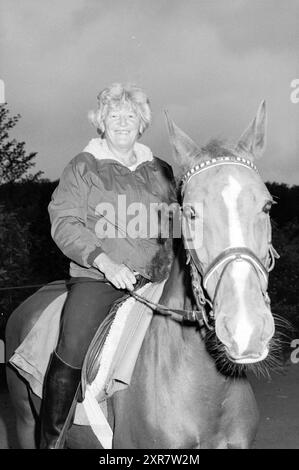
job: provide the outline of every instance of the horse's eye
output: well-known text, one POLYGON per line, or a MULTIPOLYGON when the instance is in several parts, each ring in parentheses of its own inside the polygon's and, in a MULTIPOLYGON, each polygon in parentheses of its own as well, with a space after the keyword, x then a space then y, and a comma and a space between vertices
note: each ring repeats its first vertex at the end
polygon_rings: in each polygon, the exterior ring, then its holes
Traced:
POLYGON ((263 213, 264 211, 267 215, 270 211, 273 203, 272 201, 266 201, 268 202, 264 205, 263 209, 263 213))

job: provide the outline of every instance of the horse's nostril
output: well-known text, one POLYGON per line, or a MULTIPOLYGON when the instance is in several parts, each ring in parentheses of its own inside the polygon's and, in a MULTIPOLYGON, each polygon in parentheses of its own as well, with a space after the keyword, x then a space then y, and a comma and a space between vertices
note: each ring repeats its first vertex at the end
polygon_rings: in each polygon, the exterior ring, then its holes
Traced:
POLYGON ((275 327, 274 320, 271 314, 267 313, 266 314, 264 318, 264 319, 261 337, 261 341, 264 342, 269 342, 272 337, 273 336, 275 331, 275 327))
POLYGON ((216 334, 219 339, 224 345, 228 347, 231 346, 232 342, 232 336, 228 326, 227 320, 224 316, 220 318, 219 318, 217 322, 216 323, 216 334))

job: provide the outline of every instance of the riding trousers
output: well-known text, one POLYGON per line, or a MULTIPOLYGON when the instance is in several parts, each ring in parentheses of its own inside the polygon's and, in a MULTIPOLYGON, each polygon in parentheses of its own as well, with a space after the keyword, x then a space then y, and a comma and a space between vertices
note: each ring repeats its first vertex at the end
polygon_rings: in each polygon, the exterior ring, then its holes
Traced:
POLYGON ((60 358, 69 365, 75 368, 82 368, 83 361, 90 343, 94 336, 98 328, 109 312, 113 303, 125 295, 128 291, 115 288, 109 283, 86 277, 72 277, 68 286, 69 292, 63 309, 60 329, 60 333, 56 351, 60 358))

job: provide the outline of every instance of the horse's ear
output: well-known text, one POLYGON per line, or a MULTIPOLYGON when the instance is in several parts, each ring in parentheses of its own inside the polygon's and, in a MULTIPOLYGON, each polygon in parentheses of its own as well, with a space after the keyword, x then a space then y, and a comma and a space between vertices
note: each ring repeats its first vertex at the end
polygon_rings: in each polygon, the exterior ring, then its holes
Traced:
POLYGON ((173 153, 176 163, 181 167, 188 165, 191 158, 200 153, 200 149, 198 145, 186 134, 169 118, 167 111, 165 111, 166 119, 169 133, 170 141, 173 149, 173 153))
POLYGON ((240 153, 245 153, 247 157, 252 158, 257 158, 261 157, 265 149, 266 145, 266 129, 267 121, 266 104, 264 99, 259 107, 258 111, 256 116, 249 126, 242 135, 238 142, 236 147, 236 151, 240 153))

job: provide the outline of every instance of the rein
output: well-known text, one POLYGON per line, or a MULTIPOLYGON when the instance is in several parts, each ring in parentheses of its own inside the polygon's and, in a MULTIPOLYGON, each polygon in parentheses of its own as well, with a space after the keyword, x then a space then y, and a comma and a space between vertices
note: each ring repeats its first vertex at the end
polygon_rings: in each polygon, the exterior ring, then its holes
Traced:
POLYGON ((129 294, 137 300, 143 303, 152 309, 164 315, 173 317, 175 320, 180 321, 182 320, 190 322, 197 322, 200 324, 205 320, 204 313, 200 310, 195 310, 175 309, 171 309, 161 304, 152 302, 147 299, 143 296, 140 295, 133 291, 129 294))
MULTIPOLYGON (((191 322, 204 323, 209 330, 214 330, 214 306, 221 281, 229 265, 234 262, 246 261, 253 267, 260 281, 262 293, 266 304, 270 306, 270 299, 267 291, 269 272, 274 268, 275 260, 280 257, 269 240, 267 259, 264 265, 253 251, 244 246, 227 248, 218 255, 207 268, 206 272, 203 272, 202 264, 199 259, 196 250, 188 246, 187 237, 184 237, 184 243, 187 254, 187 264, 190 263, 192 283, 192 287, 198 310, 171 309, 158 303, 151 302, 144 297, 134 292, 130 292, 131 296, 162 314, 170 316, 177 320, 185 320, 191 322), (204 292, 207 288, 208 282, 212 275, 223 265, 223 268, 217 282, 214 294, 212 301, 207 298, 204 292), (210 306, 209 317, 206 312, 206 305, 210 306), (262 287, 261 278, 264 281, 266 288, 262 287)), ((184 174, 181 180, 181 191, 182 197, 188 183, 192 177, 212 167, 226 164, 239 165, 246 167, 258 173, 256 166, 249 160, 240 157, 226 156, 211 159, 198 164, 184 174)), ((188 232, 190 227, 186 224, 188 228, 188 232)))

